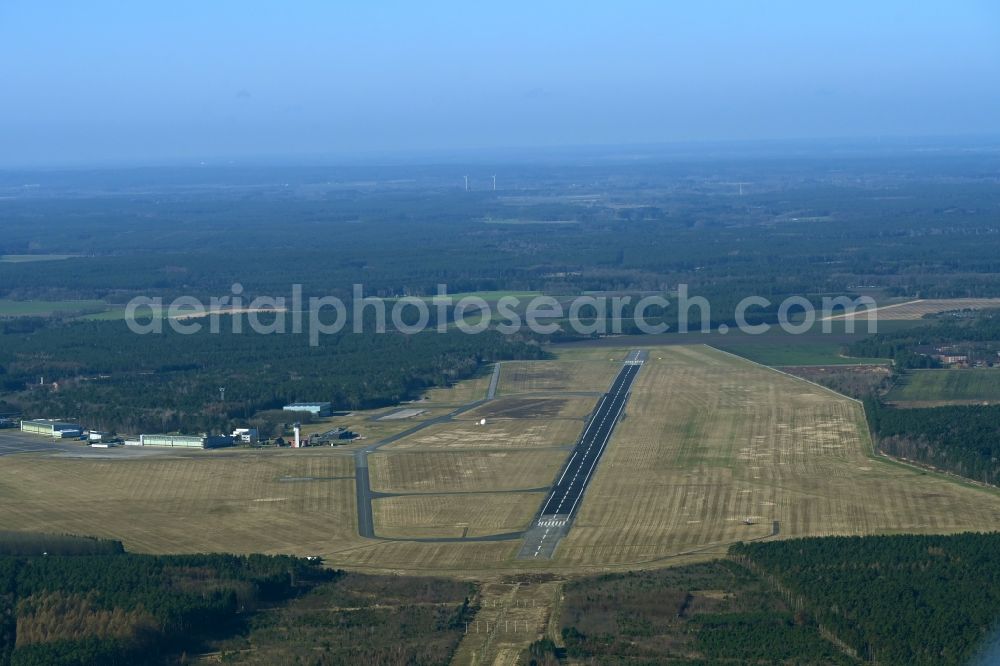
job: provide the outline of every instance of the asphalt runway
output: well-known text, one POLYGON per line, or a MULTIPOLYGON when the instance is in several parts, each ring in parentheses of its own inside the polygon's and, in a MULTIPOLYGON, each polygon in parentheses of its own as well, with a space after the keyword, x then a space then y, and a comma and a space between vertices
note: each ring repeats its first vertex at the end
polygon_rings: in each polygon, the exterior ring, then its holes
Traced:
POLYGON ((543 507, 540 518, 563 515, 572 516, 584 492, 594 469, 624 408, 633 381, 639 370, 644 359, 642 352, 636 351, 631 353, 616 377, 608 393, 603 396, 595 413, 543 507))
POLYGON ((518 556, 522 559, 543 557, 550 559, 559 540, 568 532, 569 526, 595 469, 623 412, 633 382, 648 354, 642 351, 633 351, 628 356, 609 390, 601 399, 583 434, 543 505, 535 525, 526 535, 524 544, 518 556))
POLYGON ((486 397, 458 408, 448 413, 419 423, 401 432, 354 451, 358 524, 359 535, 365 538, 442 543, 526 539, 518 557, 551 557, 557 543, 568 530, 569 524, 597 464, 623 411, 632 383, 648 355, 645 351, 634 351, 629 354, 607 393, 603 394, 582 436, 574 448, 556 483, 551 490, 536 521, 528 531, 476 537, 456 537, 393 539, 377 536, 374 524, 372 502, 375 497, 392 496, 396 493, 382 493, 371 490, 368 457, 380 448, 432 425, 450 421, 461 414, 481 406, 494 399, 500 375, 500 363, 496 364, 486 397))

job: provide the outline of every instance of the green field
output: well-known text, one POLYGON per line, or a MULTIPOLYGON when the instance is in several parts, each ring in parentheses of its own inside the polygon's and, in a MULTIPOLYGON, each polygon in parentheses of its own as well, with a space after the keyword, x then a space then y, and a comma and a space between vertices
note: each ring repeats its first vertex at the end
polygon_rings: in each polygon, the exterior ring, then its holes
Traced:
POLYGON ((103 310, 108 307, 106 302, 99 300, 76 300, 54 301, 33 300, 29 301, 19 301, 0 299, 0 316, 48 316, 58 312, 69 313, 78 313, 86 311, 103 310))
POLYGON ((802 342, 778 342, 772 339, 756 344, 744 340, 730 344, 720 342, 717 335, 708 343, 715 347, 764 365, 773 366, 842 365, 877 364, 885 364, 889 360, 877 358, 860 358, 848 357, 841 354, 842 344, 838 342, 829 342, 819 339, 803 337, 802 342))
MULTIPOLYGON (((96 320, 100 321, 117 320, 125 319, 125 309, 119 306, 115 307, 112 307, 102 312, 88 314, 81 317, 81 319, 88 320, 96 320)), ((158 312, 159 316, 163 316, 162 312, 158 312)), ((150 312, 147 308, 146 313, 150 312)))
POLYGON ((63 260, 75 257, 80 255, 64 254, 25 255, 21 254, 10 254, 6 255, 0 255, 0 263, 29 263, 34 262, 57 261, 63 260))
POLYGON ((945 369, 908 371, 886 396, 887 401, 895 403, 912 402, 961 402, 1000 401, 1000 369, 945 369))
MULTIPOLYGON (((464 298, 480 298, 491 303, 498 301, 502 298, 507 297, 515 297, 521 299, 530 299, 542 295, 542 292, 534 291, 480 291, 478 292, 471 292, 449 293, 445 295, 455 301, 464 298)), ((435 296, 418 297, 425 301, 430 302, 435 296)))

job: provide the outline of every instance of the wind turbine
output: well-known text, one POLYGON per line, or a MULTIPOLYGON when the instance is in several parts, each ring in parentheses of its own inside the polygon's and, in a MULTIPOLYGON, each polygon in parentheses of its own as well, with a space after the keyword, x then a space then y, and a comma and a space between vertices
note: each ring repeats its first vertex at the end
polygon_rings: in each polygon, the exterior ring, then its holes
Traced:
POLYGON ((738 185, 738 195, 743 197, 744 193, 743 186, 753 184, 748 182, 723 182, 718 184, 731 185, 738 185))

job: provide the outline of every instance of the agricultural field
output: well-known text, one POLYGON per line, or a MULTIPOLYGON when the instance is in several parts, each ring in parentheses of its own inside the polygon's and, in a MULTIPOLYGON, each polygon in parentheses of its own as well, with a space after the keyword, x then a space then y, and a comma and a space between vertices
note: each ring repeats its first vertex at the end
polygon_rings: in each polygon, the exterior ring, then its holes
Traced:
POLYGON ((54 261, 60 261, 79 256, 71 254, 5 254, 0 256, 0 263, 28 263, 54 261))
MULTIPOLYGON (((885 364, 887 360, 876 358, 860 358, 843 355, 843 344, 835 341, 826 341, 820 338, 800 339, 793 341, 776 343, 770 340, 763 340, 759 345, 750 340, 742 340, 734 344, 716 337, 711 341, 712 346, 762 364, 774 367, 795 366, 816 366, 885 364)), ((790 341, 794 336, 788 336, 790 341)))
POLYGON ((0 299, 0 317, 31 316, 43 317, 61 313, 74 314, 108 310, 108 304, 101 300, 69 300, 57 301, 35 300, 22 301, 18 300, 0 299))
POLYGON ((905 373, 885 396, 886 401, 900 407, 926 407, 950 404, 971 404, 994 403, 1000 401, 1000 369, 967 368, 969 369, 944 369, 912 370, 905 373))
MULTIPOLYGON (((917 300, 880 306, 876 310, 879 320, 919 320, 928 315, 957 310, 970 309, 984 309, 1000 307, 1000 298, 956 298, 954 299, 935 299, 917 300)), ((868 315, 864 310, 854 314, 842 314, 828 317, 833 320, 853 318, 863 321, 868 315)))
MULTIPOLYGON (((494 303, 498 301, 502 298, 516 298, 520 300, 529 300, 543 294, 538 291, 479 291, 477 292, 463 292, 451 294, 447 294, 445 298, 450 298, 456 301, 464 298, 473 299, 481 299, 489 303, 494 303)), ((417 297, 428 302, 432 302, 435 296, 417 297)))

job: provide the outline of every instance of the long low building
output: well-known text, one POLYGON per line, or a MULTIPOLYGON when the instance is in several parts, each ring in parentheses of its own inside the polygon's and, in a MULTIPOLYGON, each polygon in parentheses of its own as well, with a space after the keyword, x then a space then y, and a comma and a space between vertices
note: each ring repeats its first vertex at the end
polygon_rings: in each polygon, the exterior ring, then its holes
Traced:
POLYGON ((46 436, 51 437, 56 439, 65 438, 81 437, 83 430, 80 425, 51 419, 33 419, 31 420, 22 420, 20 424, 20 428, 22 432, 46 436))
POLYGON ((139 446, 188 448, 199 448, 203 449, 224 447, 232 445, 232 437, 224 436, 165 434, 142 434, 139 440, 139 446))
POLYGON ((332 412, 332 402, 301 402, 287 405, 283 407, 283 411, 302 412, 308 412, 314 416, 321 417, 329 416, 332 412))

